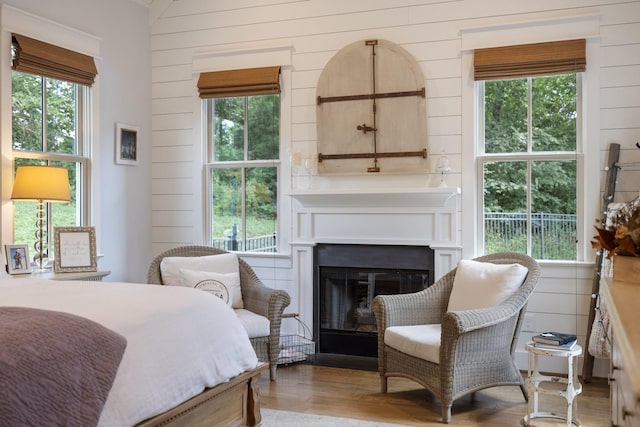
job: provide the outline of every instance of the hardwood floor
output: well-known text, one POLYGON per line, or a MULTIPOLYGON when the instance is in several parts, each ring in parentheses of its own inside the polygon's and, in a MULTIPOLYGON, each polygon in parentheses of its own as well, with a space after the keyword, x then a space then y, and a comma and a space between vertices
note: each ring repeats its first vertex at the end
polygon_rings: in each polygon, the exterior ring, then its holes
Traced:
MULTIPOLYGON (((388 394, 380 393, 380 384, 377 372, 303 364, 278 367, 276 382, 269 382, 268 372, 260 378, 261 402, 263 408, 300 412, 414 426, 440 426, 440 404, 431 394, 416 383, 402 378, 389 378, 388 394)), ((521 425, 521 421, 526 412, 526 404, 518 387, 506 386, 478 391, 474 397, 466 396, 454 402, 451 426, 482 426, 511 427, 521 425)), ((609 388, 606 379, 594 378, 591 384, 583 384, 583 392, 578 397, 578 417, 585 427, 609 426, 609 388)), ((551 396, 540 396, 540 410, 564 413, 567 409, 562 398, 551 396)), ((534 420, 532 426, 554 426, 567 425, 559 421, 534 420)))

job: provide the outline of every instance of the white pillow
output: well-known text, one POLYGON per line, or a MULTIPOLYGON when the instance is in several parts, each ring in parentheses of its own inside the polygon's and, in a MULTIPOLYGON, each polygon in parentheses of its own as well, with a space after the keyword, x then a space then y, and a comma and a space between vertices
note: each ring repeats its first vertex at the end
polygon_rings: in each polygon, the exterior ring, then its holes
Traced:
POLYGON ((180 269, 180 273, 182 278, 181 285, 184 286, 192 287, 206 291, 223 300, 226 304, 235 309, 244 308, 243 304, 239 273, 227 273, 225 274, 213 272, 184 269, 180 269))
POLYGON ((238 258, 236 254, 228 253, 223 254, 195 257, 166 257, 161 261, 160 268, 163 285, 182 285, 182 278, 179 271, 183 268, 191 270, 215 272, 224 274, 229 273, 239 273, 239 267, 238 258))
POLYGON ((522 284, 528 272, 527 268, 519 264, 495 264, 488 262, 480 262, 472 260, 461 260, 457 267, 448 306, 448 311, 457 311, 491 307, 499 304, 504 301, 516 291, 522 284))

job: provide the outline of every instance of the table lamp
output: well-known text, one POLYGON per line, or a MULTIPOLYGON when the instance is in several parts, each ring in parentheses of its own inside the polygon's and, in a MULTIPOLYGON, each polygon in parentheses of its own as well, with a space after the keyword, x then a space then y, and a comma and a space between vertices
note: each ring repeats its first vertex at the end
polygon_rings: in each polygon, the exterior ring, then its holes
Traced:
POLYGON ((37 255, 34 257, 38 265, 40 271, 44 270, 45 227, 46 223, 44 206, 44 202, 70 202, 70 189, 67 169, 62 167, 38 165, 23 165, 18 167, 15 176, 11 198, 13 200, 33 200, 38 201, 36 231, 36 241, 34 245, 37 255))

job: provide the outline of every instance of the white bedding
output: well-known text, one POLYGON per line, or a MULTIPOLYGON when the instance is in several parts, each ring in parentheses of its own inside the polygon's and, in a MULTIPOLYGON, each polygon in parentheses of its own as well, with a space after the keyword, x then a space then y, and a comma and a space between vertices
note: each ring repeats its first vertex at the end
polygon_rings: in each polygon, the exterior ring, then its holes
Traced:
POLYGON ((127 340, 127 346, 100 420, 99 426, 131 426, 171 408, 202 392, 207 387, 212 387, 258 365, 258 360, 245 331, 232 309, 219 299, 206 292, 192 288, 125 283, 57 282, 41 279, 9 279, 0 280, 0 305, 29 307, 61 311, 89 318, 123 335, 127 340))

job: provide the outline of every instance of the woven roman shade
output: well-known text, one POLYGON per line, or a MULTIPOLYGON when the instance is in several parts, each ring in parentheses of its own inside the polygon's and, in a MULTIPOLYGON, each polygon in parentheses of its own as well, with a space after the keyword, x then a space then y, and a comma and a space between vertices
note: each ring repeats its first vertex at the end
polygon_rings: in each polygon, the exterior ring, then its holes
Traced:
POLYGON ((545 75, 582 72, 586 70, 586 39, 518 45, 481 49, 477 49, 474 54, 474 80, 480 80, 518 78, 530 76, 545 75))
POLYGON ((12 68, 17 71, 38 75, 88 86, 93 85, 97 73, 97 69, 93 57, 14 33, 11 38, 14 49, 12 68))
POLYGON ((201 73, 198 82, 199 98, 211 98, 276 94, 280 94, 280 85, 279 81, 280 67, 275 65, 274 67, 268 67, 211 72, 201 73))

